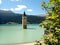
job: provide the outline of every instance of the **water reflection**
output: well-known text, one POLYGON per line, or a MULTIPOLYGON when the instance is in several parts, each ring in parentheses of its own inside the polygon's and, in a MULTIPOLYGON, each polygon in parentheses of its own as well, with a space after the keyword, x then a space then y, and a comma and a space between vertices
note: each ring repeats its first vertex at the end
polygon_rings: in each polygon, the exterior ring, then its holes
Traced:
POLYGON ((27 29, 23 29, 22 27, 22 30, 36 30, 36 28, 31 27, 27 27, 27 29))

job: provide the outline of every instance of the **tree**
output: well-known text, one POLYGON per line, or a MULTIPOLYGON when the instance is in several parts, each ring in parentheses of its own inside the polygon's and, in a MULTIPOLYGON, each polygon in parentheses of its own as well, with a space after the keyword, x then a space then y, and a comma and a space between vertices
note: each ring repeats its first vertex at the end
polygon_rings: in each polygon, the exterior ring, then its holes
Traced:
POLYGON ((46 17, 46 20, 42 22, 40 25, 40 27, 46 28, 46 30, 48 30, 49 32, 49 33, 44 35, 44 41, 46 45, 60 45, 59 43, 60 43, 59 41, 60 41, 60 0, 49 0, 49 2, 42 2, 42 7, 44 10, 46 10, 47 14, 50 14, 46 17), (59 42, 59 43, 58 43, 59 42))

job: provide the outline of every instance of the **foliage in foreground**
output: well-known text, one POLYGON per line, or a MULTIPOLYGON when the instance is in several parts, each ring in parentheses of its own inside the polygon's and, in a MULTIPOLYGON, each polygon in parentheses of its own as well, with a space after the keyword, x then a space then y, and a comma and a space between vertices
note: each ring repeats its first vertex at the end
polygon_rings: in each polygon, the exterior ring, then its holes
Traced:
POLYGON ((47 45, 59 45, 58 42, 60 39, 60 0, 49 0, 48 4, 47 2, 42 2, 42 3, 43 10, 44 8, 47 12, 47 14, 49 14, 46 18, 46 20, 41 23, 40 27, 47 28, 45 29, 49 31, 49 33, 47 34, 45 34, 43 40, 44 38, 44 43, 47 45))

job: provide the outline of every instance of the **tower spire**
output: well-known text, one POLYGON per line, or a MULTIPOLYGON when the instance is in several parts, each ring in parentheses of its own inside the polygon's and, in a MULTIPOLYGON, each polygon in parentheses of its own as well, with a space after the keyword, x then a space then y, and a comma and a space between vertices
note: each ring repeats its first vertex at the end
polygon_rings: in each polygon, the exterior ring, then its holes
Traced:
POLYGON ((23 29, 27 29, 27 17, 25 11, 24 12, 24 13, 22 17, 22 23, 23 29))
POLYGON ((25 10, 23 15, 26 16, 25 10))

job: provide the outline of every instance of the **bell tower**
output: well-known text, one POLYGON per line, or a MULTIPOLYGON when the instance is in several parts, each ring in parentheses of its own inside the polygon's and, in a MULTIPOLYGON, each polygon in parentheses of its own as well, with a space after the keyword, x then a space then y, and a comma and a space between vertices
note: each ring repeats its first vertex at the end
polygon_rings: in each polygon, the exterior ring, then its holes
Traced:
POLYGON ((25 11, 24 14, 22 16, 22 25, 23 29, 27 29, 27 17, 25 11))

